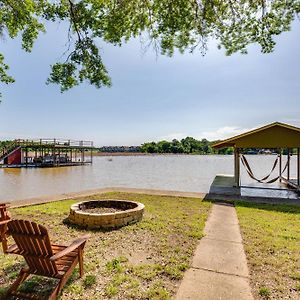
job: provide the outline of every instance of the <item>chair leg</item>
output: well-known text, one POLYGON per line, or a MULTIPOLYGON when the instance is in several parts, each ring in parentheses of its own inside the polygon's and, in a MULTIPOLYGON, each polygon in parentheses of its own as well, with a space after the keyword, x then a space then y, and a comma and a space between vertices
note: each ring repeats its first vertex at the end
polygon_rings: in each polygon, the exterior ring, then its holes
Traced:
POLYGON ((55 300, 62 290, 72 273, 74 269, 78 262, 79 261, 75 260, 70 267, 66 273, 64 274, 50 296, 49 296, 48 300, 55 300))
POLYGON ((21 284, 23 283, 30 274, 24 269, 21 269, 21 270, 17 279, 16 280, 6 292, 1 300, 4 299, 2 300, 8 299, 12 292, 16 291, 20 285, 21 284))
POLYGON ((3 236, 2 239, 1 243, 2 241, 2 247, 4 255, 6 252, 7 254, 8 245, 7 244, 7 240, 5 236, 3 236))
POLYGON ((67 272, 60 280, 59 282, 55 288, 52 293, 49 297, 48 300, 56 300, 58 296, 62 290, 67 281, 71 274, 67 272))
POLYGON ((84 274, 83 261, 83 247, 79 247, 78 252, 79 267, 80 277, 82 278, 84 274))
POLYGON ((56 300, 58 295, 60 292, 62 288, 62 283, 61 285, 62 280, 63 279, 61 279, 55 288, 52 293, 49 297, 48 300, 56 300))

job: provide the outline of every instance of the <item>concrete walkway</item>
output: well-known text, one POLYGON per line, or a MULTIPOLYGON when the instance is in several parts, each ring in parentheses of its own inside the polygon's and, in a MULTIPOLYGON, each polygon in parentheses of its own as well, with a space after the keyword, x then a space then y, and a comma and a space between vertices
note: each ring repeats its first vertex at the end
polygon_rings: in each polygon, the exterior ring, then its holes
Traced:
POLYGON ((213 205, 211 213, 206 223, 205 230, 206 237, 202 238, 196 250, 193 260, 191 268, 186 272, 175 299, 180 300, 190 299, 197 300, 253 300, 249 283, 249 274, 237 217, 235 209, 231 204, 218 203, 213 205))

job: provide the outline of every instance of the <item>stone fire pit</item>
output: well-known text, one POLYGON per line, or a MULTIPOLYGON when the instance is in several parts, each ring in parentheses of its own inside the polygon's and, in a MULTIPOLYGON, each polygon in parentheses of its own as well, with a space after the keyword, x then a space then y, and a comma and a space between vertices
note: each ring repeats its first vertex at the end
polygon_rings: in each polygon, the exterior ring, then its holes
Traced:
POLYGON ((72 205, 70 209, 70 213, 68 219, 70 223, 78 225, 82 227, 91 229, 96 228, 111 229, 124 226, 130 224, 135 223, 141 220, 143 215, 144 209, 144 204, 137 202, 125 200, 119 200, 108 199, 104 200, 100 200, 86 201, 78 203, 72 205))

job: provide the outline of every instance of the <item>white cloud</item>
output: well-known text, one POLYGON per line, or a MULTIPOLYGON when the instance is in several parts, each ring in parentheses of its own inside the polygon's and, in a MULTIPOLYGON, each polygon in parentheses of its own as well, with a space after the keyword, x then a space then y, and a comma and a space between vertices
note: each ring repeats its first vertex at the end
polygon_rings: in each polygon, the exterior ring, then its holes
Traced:
POLYGON ((225 126, 220 128, 219 128, 214 131, 203 131, 199 134, 185 133, 180 132, 167 134, 167 135, 160 136, 156 139, 157 141, 164 140, 170 141, 174 139, 180 140, 188 136, 190 136, 200 140, 204 138, 210 141, 219 140, 221 140, 232 137, 251 130, 255 128, 242 128, 235 126, 225 126))
POLYGON ((205 138, 211 141, 216 140, 221 140, 235 136, 248 131, 252 130, 254 128, 241 128, 234 126, 225 126, 213 131, 204 131, 198 136, 201 138, 205 138))

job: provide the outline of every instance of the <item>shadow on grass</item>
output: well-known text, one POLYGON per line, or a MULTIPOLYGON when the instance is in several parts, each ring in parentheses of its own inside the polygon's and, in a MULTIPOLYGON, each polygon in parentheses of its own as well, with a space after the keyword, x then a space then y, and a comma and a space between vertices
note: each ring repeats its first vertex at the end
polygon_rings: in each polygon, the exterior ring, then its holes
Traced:
MULTIPOLYGON (((23 282, 18 289, 18 291, 34 295, 34 296, 45 297, 45 298, 49 297, 57 285, 59 281, 58 279, 43 277, 45 276, 31 275, 23 282)), ((22 262, 23 263, 18 263, 4 269, 5 274, 7 274, 8 279, 12 280, 12 282, 6 286, 0 287, 0 298, 5 295, 7 290, 16 279, 19 274, 21 268, 26 266, 26 264, 22 262)), ((77 269, 76 267, 65 285, 63 289, 64 290, 70 286, 76 279, 79 275, 78 267, 77 269)))
MULTIPOLYGON (((63 219, 62 223, 69 228, 71 228, 83 233, 87 231, 92 232, 104 232, 102 233, 116 231, 122 228, 123 227, 125 227, 125 225, 121 226, 117 226, 109 228, 104 228, 100 227, 96 228, 89 228, 87 224, 86 226, 83 225, 79 225, 71 223, 68 218, 64 218, 66 219, 63 219)), ((134 225, 136 223, 131 223, 133 224, 127 224, 126 226, 134 225)))
MULTIPOLYGON (((19 275, 19 271, 26 265, 25 262, 18 262, 3 269, 5 276, 1 277, 0 284, 6 283, 6 282, 11 280, 14 281, 17 277, 19 275)), ((0 298, 4 295, 7 289, 11 285, 7 285, 5 286, 1 286, 0 289, 0 298)))
POLYGON ((271 203, 259 203, 246 199, 248 200, 233 200, 229 198, 228 199, 218 200, 213 199, 206 197, 202 200, 206 202, 216 203, 224 205, 226 205, 230 204, 236 206, 242 207, 253 208, 261 210, 272 211, 287 213, 294 214, 300 214, 300 205, 287 204, 271 203))
POLYGON ((235 206, 243 207, 254 208, 262 210, 273 211, 286 213, 295 214, 300 214, 300 207, 299 205, 281 204, 271 204, 257 203, 245 201, 234 201, 235 206))

